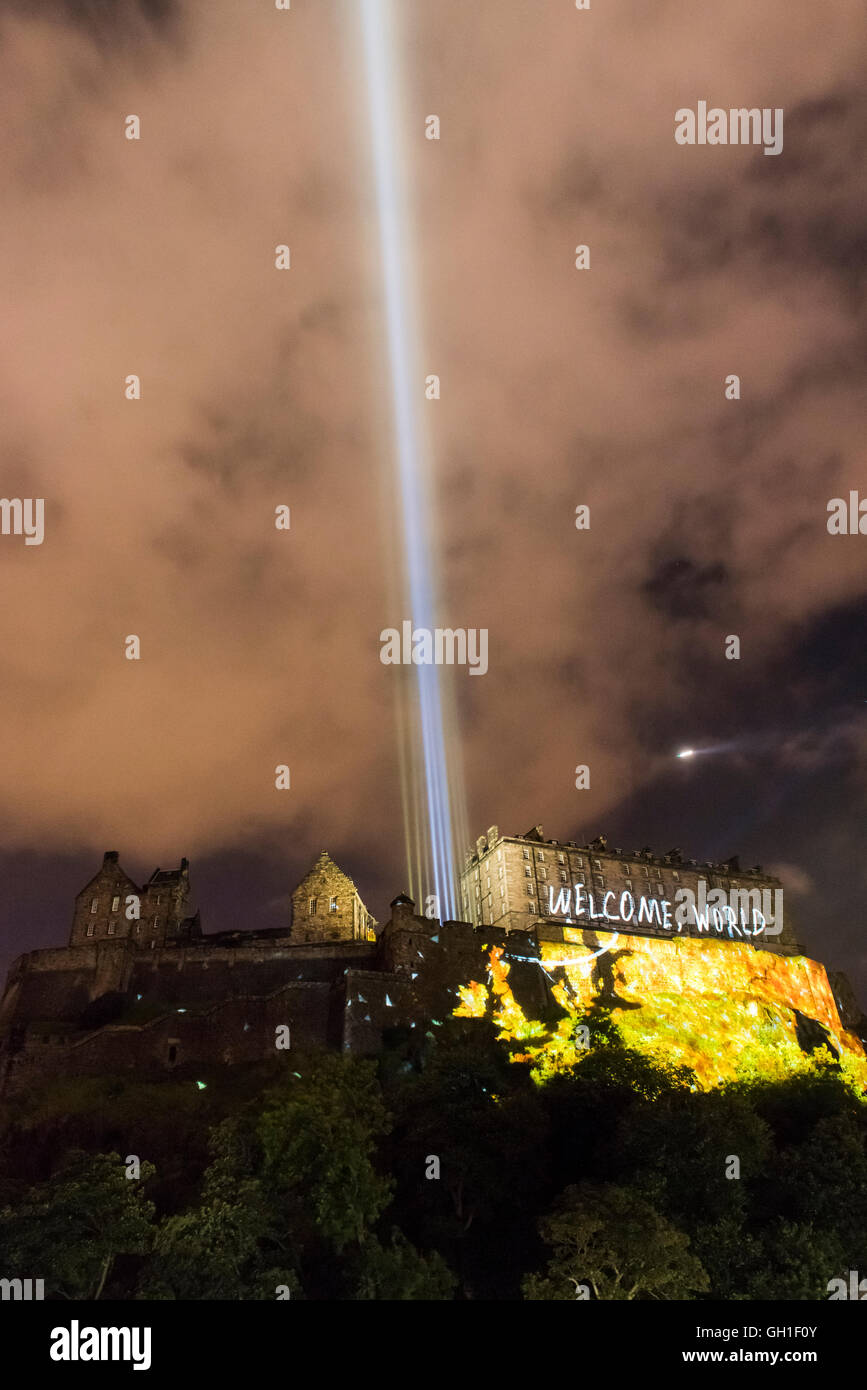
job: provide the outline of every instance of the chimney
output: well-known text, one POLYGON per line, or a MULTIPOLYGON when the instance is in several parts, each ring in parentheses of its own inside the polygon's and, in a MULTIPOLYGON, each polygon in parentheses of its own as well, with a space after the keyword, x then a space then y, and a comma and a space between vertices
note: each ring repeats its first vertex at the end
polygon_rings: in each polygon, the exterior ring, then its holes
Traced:
POLYGON ((104 854, 103 863, 104 865, 109 864, 117 864, 119 859, 119 855, 117 851, 106 851, 104 854))

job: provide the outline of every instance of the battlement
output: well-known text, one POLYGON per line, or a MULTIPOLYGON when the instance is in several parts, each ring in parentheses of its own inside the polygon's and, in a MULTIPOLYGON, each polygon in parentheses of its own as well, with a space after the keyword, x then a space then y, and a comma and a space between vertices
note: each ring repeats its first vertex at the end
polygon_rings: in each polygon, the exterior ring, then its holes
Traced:
MULTIPOLYGON (((276 1028, 286 1025, 297 1047, 376 1053, 388 1037, 401 1034, 429 1040, 450 1016, 486 1017, 508 1032, 515 1019, 545 1020, 525 1035, 543 1039, 552 1019, 596 1004, 616 1009, 630 990, 651 993, 675 987, 689 998, 731 990, 743 1001, 754 991, 791 1037, 803 1038, 814 1027, 835 1046, 859 1050, 864 1021, 844 975, 829 981, 823 966, 800 955, 792 938, 735 929, 713 931, 710 911, 696 932, 675 925, 665 895, 672 887, 697 883, 701 867, 712 885, 746 886, 734 859, 723 866, 694 866, 676 855, 632 857, 607 850, 603 838, 581 847, 543 839, 540 826, 523 836, 501 837, 493 826, 468 861, 462 888, 476 900, 476 917, 444 922, 419 914, 409 893, 397 894, 379 935, 353 881, 324 850, 294 891, 292 924, 263 931, 230 930, 203 936, 198 915, 188 916, 189 866, 155 871, 141 889, 122 870, 117 852, 107 851, 101 869, 77 896, 70 945, 27 953, 13 962, 0 1006, 0 1086, 12 1090, 39 1075, 138 1069, 147 1072, 266 1059, 274 1055, 276 1028), (502 882, 504 910, 489 921, 482 907, 481 876, 488 905, 502 882), (626 922, 613 910, 616 902, 629 906, 630 879, 642 909, 626 922), (573 874, 597 910, 584 917, 573 874), (528 884, 532 890, 532 910, 512 901, 528 884), (128 897, 138 900, 140 918, 122 913, 128 897), (558 912, 538 910, 543 886, 558 912)), ((755 868, 751 883, 777 884, 755 868)))

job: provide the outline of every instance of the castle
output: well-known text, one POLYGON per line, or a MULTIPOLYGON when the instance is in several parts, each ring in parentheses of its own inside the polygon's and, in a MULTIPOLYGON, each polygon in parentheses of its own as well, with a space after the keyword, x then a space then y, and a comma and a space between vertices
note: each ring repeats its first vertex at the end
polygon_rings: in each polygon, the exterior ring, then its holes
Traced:
POLYGON ((288 1037, 291 1050, 335 1049, 375 1054, 391 1034, 429 1033, 451 1015, 492 1018, 506 1035, 536 1046, 545 1039, 565 1057, 572 1044, 574 1015, 596 1002, 636 1010, 635 995, 685 995, 712 1001, 731 995, 747 1029, 759 1006, 783 1038, 811 1048, 821 1041, 863 1059, 862 1018, 844 977, 829 979, 822 964, 806 959, 784 914, 771 928, 760 911, 717 913, 714 931, 709 912, 675 926, 670 907, 677 894, 709 892, 760 901, 781 886, 758 866, 743 872, 736 861, 700 864, 673 850, 665 855, 608 848, 604 836, 585 846, 545 839, 539 825, 522 835, 502 836, 494 825, 467 856, 460 884, 463 922, 420 916, 408 894, 397 895, 381 928, 367 909, 354 882, 324 850, 292 893, 291 921, 284 928, 204 934, 199 913, 191 913, 189 864, 156 872, 140 887, 125 872, 115 851, 106 852, 100 870, 76 896, 68 946, 27 953, 13 962, 0 1006, 0 1089, 9 1095, 40 1076, 129 1073, 148 1077, 273 1058, 276 1036, 288 1037))

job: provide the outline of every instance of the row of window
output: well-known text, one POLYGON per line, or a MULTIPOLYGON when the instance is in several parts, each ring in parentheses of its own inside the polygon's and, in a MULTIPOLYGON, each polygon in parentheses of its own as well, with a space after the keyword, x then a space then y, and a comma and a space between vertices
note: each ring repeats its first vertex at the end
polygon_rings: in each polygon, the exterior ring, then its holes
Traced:
MULTIPOLYGON (((120 904, 120 895, 112 896, 110 912, 115 912, 119 910, 120 904)), ((90 911, 90 915, 96 915, 99 908, 99 897, 94 897, 91 902, 90 911)), ((149 899, 159 906, 162 900, 162 895, 156 895, 155 899, 149 899)))
MULTIPOLYGON (((317 915, 318 909, 318 899, 314 897, 309 899, 309 915, 317 915)), ((337 896, 331 896, 329 902, 329 912, 334 912, 338 911, 338 901, 337 896)))
MULTIPOLYGON (((542 862, 536 867, 539 879, 546 880, 548 876, 547 867, 542 862)), ((598 875, 603 872, 602 861, 597 858, 592 860, 593 869, 598 875)), ((651 866, 641 865, 641 871, 646 879, 651 879, 651 866)), ((565 867, 559 869, 559 878, 561 882, 568 882, 568 875, 565 867)), ((480 871, 478 867, 475 871, 475 884, 477 895, 480 891, 480 871)), ((573 868, 584 868, 583 857, 577 856, 573 863, 573 868)), ((533 878, 533 870, 530 863, 526 863, 524 871, 527 878, 533 878)), ((662 869, 656 866, 652 874, 658 880, 662 880, 662 869)), ((680 879, 679 870, 670 870, 671 878, 677 883, 680 879)), ((499 879, 504 877, 504 866, 500 864, 497 871, 499 879)), ((558 853, 557 860, 562 865, 566 865, 566 857, 558 853)), ((525 860, 530 861, 530 852, 524 849, 523 854, 525 860)), ((543 860, 543 852, 537 851, 537 860, 543 860)), ((487 875, 487 885, 490 889, 490 876, 487 875)), ((630 876, 627 880, 628 885, 631 881, 631 869, 630 876)))
MULTIPOLYGON (((605 892, 606 886, 604 878, 600 875, 594 875, 593 891, 605 892)), ((653 887, 658 897, 665 898, 665 887, 663 883, 656 883, 652 885, 648 884, 648 888, 653 887)), ((635 885, 631 879, 626 879, 623 884, 623 890, 631 894, 635 893, 635 885)), ((535 886, 529 882, 526 886, 527 896, 535 897, 535 886)), ((567 882, 564 875, 561 882, 567 882)))
MULTIPOLYGON (((116 895, 112 898, 110 911, 115 912, 119 910, 120 902, 120 897, 116 895)), ((95 915, 98 910, 99 902, 99 898, 93 898, 91 903, 90 912, 91 915, 95 915)), ((90 931, 88 934, 92 934, 90 931)))
MULTIPOLYGON (((116 934, 116 929, 118 924, 117 920, 112 920, 107 923, 106 933, 110 936, 116 934)), ((86 937, 94 937, 96 923, 89 922, 86 929, 86 937)), ((153 931, 159 931, 161 924, 161 918, 158 917, 153 920, 153 931)), ((143 923, 139 920, 135 922, 135 934, 141 934, 143 923)))
MULTIPOLYGON (((557 863, 561 865, 566 865, 567 859, 565 853, 560 852, 556 854, 557 863)), ((580 855, 574 855, 571 862, 579 867, 583 867, 583 857, 580 855)), ((543 863, 545 859, 545 852, 541 850, 536 850, 536 860, 543 863)), ((531 859, 531 854, 529 849, 523 848, 523 857, 526 861, 531 859)), ((597 859, 595 862, 598 867, 600 861, 597 859)))
MULTIPOLYGON (((543 880, 547 879, 548 875, 547 869, 544 865, 537 868, 538 877, 543 880)), ((597 875, 602 871, 601 860, 595 859, 592 864, 597 875)), ((565 869, 559 869, 559 878, 561 882, 568 882, 568 876, 565 869)), ((529 864, 525 864, 524 872, 526 877, 531 878, 533 874, 533 870, 529 864)), ((641 866, 645 878, 651 878, 649 866, 641 866)), ((656 880, 662 880, 662 871, 659 867, 654 870, 656 880)), ((673 869, 670 874, 673 880, 679 882, 679 872, 673 869)), ((626 879, 627 884, 631 884, 631 878, 626 879)), ((579 867, 583 868, 583 863, 579 862, 579 867)), ((525 858, 529 858, 529 854, 525 854, 525 858)), ((502 875, 502 867, 498 872, 502 875)))

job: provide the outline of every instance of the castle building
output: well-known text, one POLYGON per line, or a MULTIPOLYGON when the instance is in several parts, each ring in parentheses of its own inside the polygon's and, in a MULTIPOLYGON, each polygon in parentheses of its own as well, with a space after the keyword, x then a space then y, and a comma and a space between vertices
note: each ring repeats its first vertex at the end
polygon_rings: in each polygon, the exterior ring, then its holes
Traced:
POLYGON ((120 866, 118 851, 106 851, 101 869, 76 896, 69 945, 76 946, 106 938, 131 939, 139 946, 152 949, 172 941, 194 940, 201 936, 200 914, 188 915, 190 888, 188 860, 183 858, 178 869, 154 871, 143 887, 138 887, 120 866))
MULTIPOLYGON (((784 903, 780 880, 763 873, 760 865, 742 871, 737 856, 722 863, 685 859, 678 848, 657 856, 648 848, 637 850, 610 849, 604 835, 585 845, 545 838, 539 824, 522 835, 501 835, 497 826, 490 827, 466 856, 460 884, 462 915, 476 927, 493 926, 508 931, 524 931, 554 918, 598 923, 601 930, 627 929, 619 910, 624 893, 623 914, 632 910, 628 931, 653 934, 699 936, 707 933, 695 913, 685 912, 686 921, 666 926, 662 905, 668 903, 671 918, 688 890, 699 904, 718 891, 737 906, 730 936, 752 935, 754 909, 769 919, 766 907, 784 903), (574 885, 581 885, 584 914, 575 913, 574 885)), ((774 922, 760 932, 763 949, 792 953, 800 951, 792 927, 783 910, 781 924, 774 922)))
POLYGON ((292 894, 292 922, 289 936, 293 943, 302 943, 332 941, 375 941, 375 920, 365 907, 352 879, 334 863, 328 852, 323 850, 314 865, 301 881, 292 894))
POLYGON ((448 1016, 487 1017, 526 1042, 562 1025, 558 1046, 568 1045, 570 1015, 598 1004, 638 1017, 639 997, 653 1000, 649 1016, 659 1019, 683 998, 706 1001, 706 1018, 738 1016, 738 1042, 721 1035, 718 1052, 735 1056, 753 1026, 811 1047, 824 1040, 863 1059, 867 1028, 847 981, 801 953, 788 922, 776 936, 750 927, 750 912, 730 912, 727 931, 713 930, 709 909, 700 921, 675 929, 669 915, 678 889, 777 894, 779 883, 756 867, 744 873, 735 860, 701 865, 673 850, 663 856, 609 849, 603 836, 584 846, 546 838, 536 825, 525 835, 503 836, 492 826, 467 859, 461 882, 464 921, 444 921, 419 915, 406 893, 392 900, 389 920, 379 929, 351 877, 323 850, 291 894, 291 922, 269 930, 236 929, 204 935, 198 911, 192 914, 188 860, 171 870, 157 869, 141 887, 121 868, 117 851, 105 852, 101 868, 76 896, 68 946, 28 952, 12 963, 0 1005, 0 1092, 12 1093, 48 1076, 133 1072, 150 1078, 174 1071, 189 1078, 203 1068, 257 1062, 274 1056, 275 1036, 288 1026, 293 1050, 329 1048, 370 1055, 395 1036, 430 1038, 448 1016))

